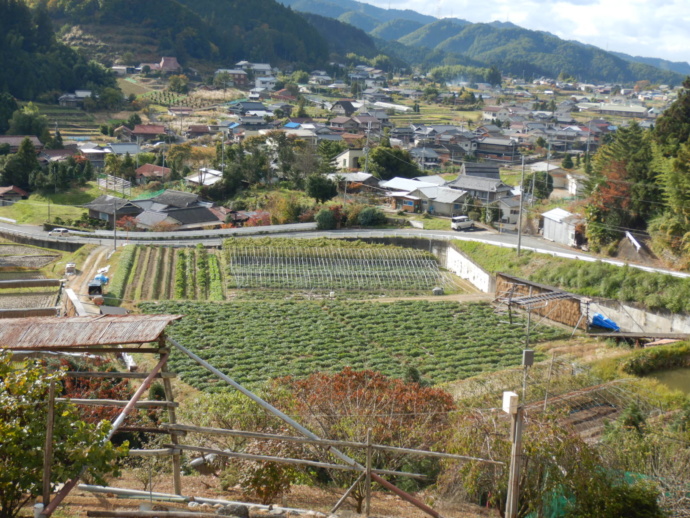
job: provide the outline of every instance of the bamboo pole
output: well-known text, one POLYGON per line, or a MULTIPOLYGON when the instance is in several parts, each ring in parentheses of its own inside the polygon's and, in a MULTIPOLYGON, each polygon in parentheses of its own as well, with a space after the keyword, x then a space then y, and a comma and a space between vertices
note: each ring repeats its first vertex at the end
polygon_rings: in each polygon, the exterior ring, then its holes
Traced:
MULTIPOLYGON (((276 434, 272 434, 204 427, 176 424, 178 425, 171 425, 163 423, 161 426, 166 429, 177 431, 218 435, 223 435, 256 439, 277 440, 316 445, 355 448, 367 448, 367 444, 363 443, 347 441, 341 441, 322 439, 313 439, 302 437, 285 436, 276 434)), ((375 450, 386 451, 416 455, 459 460, 482 462, 497 465, 506 465, 503 462, 468 456, 414 449, 372 444, 371 448, 375 450)))
POLYGON ((87 516, 91 518, 159 518, 163 517, 172 518, 218 518, 218 514, 195 512, 171 511, 87 511, 87 516))
MULTIPOLYGON (((145 379, 150 373, 128 372, 104 372, 68 371, 64 375, 75 378, 111 378, 134 379, 145 379)), ((176 378, 178 374, 169 372, 163 372, 156 375, 155 377, 164 379, 169 378, 176 378)), ((117 350, 116 353, 122 350, 117 350)))
MULTIPOLYGON (((167 361, 168 355, 166 352, 138 389, 113 423, 112 427, 105 441, 110 440, 118 429, 121 427, 126 417, 135 407, 137 402, 149 387, 156 374, 160 371, 167 361)), ((50 517, 57 507, 77 484, 81 477, 87 469, 85 465, 78 475, 64 485, 62 489, 48 506, 43 509, 41 516, 50 517)))
MULTIPOLYGON (((176 450, 172 457, 173 481, 173 485, 175 494, 180 495, 182 494, 181 474, 181 456, 178 449, 176 450)), ((169 378, 165 377, 163 379, 163 384, 166 398, 169 402, 174 403, 174 396, 171 383, 169 378)), ((176 415, 175 408, 171 406, 167 407, 168 417, 171 424, 176 424, 176 415)), ((171 441, 173 445, 177 446, 179 443, 177 435, 171 435, 171 441)), ((159 346, 164 347, 165 345, 165 339, 163 335, 161 335, 159 346)), ((167 362, 163 365, 161 374, 165 374, 167 370, 167 362)))
POLYGON ((371 430, 370 427, 367 431, 366 440, 367 444, 366 455, 366 462, 365 501, 365 516, 369 517, 371 513, 371 486, 372 464, 371 430))
MULTIPOLYGON (((91 406, 99 406, 124 408, 131 403, 127 401, 103 399, 88 399, 66 398, 57 398, 56 401, 61 402, 69 402, 76 405, 91 406)), ((179 403, 167 401, 146 400, 144 401, 139 401, 134 404, 134 408, 156 408, 160 407, 167 408, 174 408, 180 405, 179 403)))
MULTIPOLYGON (((285 414, 242 386, 198 356, 187 349, 172 338, 168 338, 169 342, 186 355, 254 401, 266 410, 279 418, 299 431, 299 432, 312 439, 320 439, 318 436, 285 414)), ((391 484, 373 472, 371 478, 385 487, 394 488, 394 492, 426 513, 435 518, 441 518, 438 513, 410 495, 391 484)), ((363 466, 347 455, 331 445, 330 452, 351 466, 355 466, 361 470, 363 466)))
POLYGON ((49 387, 46 432, 44 455, 43 476, 43 486, 42 499, 44 508, 49 504, 51 489, 51 471, 52 461, 54 417, 55 399, 55 381, 51 379, 49 387))
POLYGON ((358 484, 364 476, 362 472, 356 480, 341 497, 332 509, 331 508, 330 514, 335 513, 339 509, 354 490, 358 484))
MULTIPOLYGON (((255 461, 271 462, 313 466, 329 469, 334 469, 346 471, 363 471, 366 469, 361 466, 351 466, 340 464, 325 463, 318 461, 270 456, 249 454, 234 452, 202 447, 183 445, 162 445, 168 448, 176 448, 185 451, 194 451, 207 454, 214 454, 227 457, 255 461)), ((390 470, 377 470, 372 470, 372 474, 377 473, 395 476, 401 476, 419 479, 427 479, 426 475, 416 473, 402 472, 390 470)))

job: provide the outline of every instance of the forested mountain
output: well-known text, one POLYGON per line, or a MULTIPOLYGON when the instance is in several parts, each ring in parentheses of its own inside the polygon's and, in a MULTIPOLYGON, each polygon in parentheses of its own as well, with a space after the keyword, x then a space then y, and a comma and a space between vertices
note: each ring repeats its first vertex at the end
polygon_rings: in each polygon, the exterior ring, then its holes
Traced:
MULTIPOLYGON (((321 65, 328 57, 326 41, 298 14, 273 0, 255 0, 248 2, 240 0, 62 0, 49 3, 50 14, 62 24, 80 25, 109 44, 109 40, 120 43, 137 57, 137 41, 156 41, 158 55, 175 55, 183 64, 190 59, 212 61, 215 65, 246 59, 280 64, 284 63, 303 64, 307 67, 321 65)), ((26 0, 37 4, 41 0, 26 0)))
POLYGON ((546 32, 523 29, 510 22, 472 23, 463 20, 447 18, 441 19, 401 10, 380 8, 352 0, 280 0, 285 4, 301 11, 313 12, 347 21, 376 37, 396 44, 376 42, 382 52, 394 52, 397 58, 404 54, 409 62, 424 69, 441 64, 479 64, 484 67, 497 66, 503 73, 526 77, 557 76, 562 72, 585 81, 628 83, 644 79, 660 83, 679 84, 690 71, 690 65, 651 58, 640 58, 606 52, 593 46, 571 41, 566 41, 546 32), (421 52, 406 50, 398 44, 425 49, 421 52), (380 21, 379 25, 372 29, 372 18, 380 21))
POLYGON ((690 75, 690 64, 686 62, 675 62, 659 58, 653 58, 636 56, 632 56, 624 53, 616 52, 610 52, 614 55, 628 61, 649 65, 664 70, 672 71, 686 76, 690 75))
POLYGON ((397 40, 411 33, 425 25, 422 23, 410 20, 398 19, 391 20, 380 25, 370 32, 372 36, 386 40, 397 40))
POLYGON ((436 20, 434 17, 418 13, 411 10, 389 9, 385 9, 377 7, 364 3, 351 0, 279 0, 282 4, 289 6, 298 11, 309 12, 325 16, 339 19, 343 15, 350 12, 358 12, 377 20, 379 24, 396 19, 415 21, 422 24, 430 23, 436 20))
POLYGON ((321 35, 324 39, 328 41, 330 53, 331 52, 344 56, 348 53, 352 53, 369 58, 373 58, 380 53, 374 40, 367 33, 360 29, 332 18, 309 13, 300 13, 321 35))
POLYGON ((47 12, 42 9, 32 10, 20 0, 0 0, 0 91, 8 92, 17 98, 31 100, 48 91, 63 91, 89 87, 96 89, 100 87, 114 85, 114 79, 107 70, 95 63, 90 63, 67 46, 57 42, 47 12))

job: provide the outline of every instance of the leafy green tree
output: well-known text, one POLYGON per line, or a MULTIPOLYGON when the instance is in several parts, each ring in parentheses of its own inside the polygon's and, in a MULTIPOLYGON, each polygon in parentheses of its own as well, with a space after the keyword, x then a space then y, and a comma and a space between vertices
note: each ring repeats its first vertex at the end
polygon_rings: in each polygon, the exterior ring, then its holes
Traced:
POLYGON ((323 208, 316 214, 315 219, 317 226, 317 230, 331 230, 335 229, 337 225, 337 221, 336 216, 333 211, 328 208, 323 208))
POLYGON ((6 133, 13 135, 33 135, 39 138, 43 136, 47 130, 48 122, 46 117, 40 113, 37 107, 32 103, 28 103, 25 107, 14 112, 9 122, 9 128, 6 133))
POLYGON ((17 153, 9 157, 2 172, 2 184, 7 185, 14 185, 26 190, 30 190, 30 176, 41 169, 37 157, 35 148, 29 138, 25 138, 20 145, 17 153))
POLYGON ((9 128, 9 122, 14 112, 19 109, 18 105, 14 97, 7 92, 2 92, 0 95, 0 134, 4 134, 9 128))
POLYGON ((213 85, 217 87, 222 88, 225 90, 232 84, 232 79, 231 75, 227 72, 223 71, 216 74, 213 79, 213 85))
POLYGON ((683 88, 679 93, 677 99, 664 112, 657 120, 653 131, 656 139, 662 146, 664 151, 667 155, 675 155, 681 145, 690 139, 690 76, 683 83, 683 88))
POLYGON ((307 178, 306 185, 306 191, 307 195, 315 199, 319 203, 324 203, 337 195, 337 184, 325 176, 318 174, 312 174, 307 178))
POLYGON ((391 148, 387 148, 380 146, 370 151, 368 160, 370 172, 382 180, 388 180, 394 177, 412 178, 422 174, 418 166, 413 160, 409 151, 397 147, 391 148))
POLYGON ((502 82, 502 76, 500 71, 493 65, 488 71, 486 77, 486 82, 494 86, 500 86, 502 82))
MULTIPOLYGON (((0 518, 15 518, 25 504, 41 494, 46 426, 45 404, 51 381, 59 383, 62 375, 57 372, 49 373, 37 362, 29 362, 21 367, 13 363, 9 354, 1 354, 0 360, 0 428, 2 435, 0 446, 0 518)), ((116 448, 106 439, 110 429, 110 423, 105 421, 95 424, 88 424, 80 420, 78 410, 70 403, 56 402, 53 432, 53 456, 51 478, 53 486, 64 483, 78 475, 84 466, 88 466, 90 475, 96 483, 105 484, 103 477, 109 474, 118 475, 116 459, 126 453, 127 445, 116 448)))
POLYGON ((183 74, 178 75, 170 75, 168 82, 168 90, 172 92, 177 93, 183 94, 187 93, 189 84, 189 80, 187 76, 183 74))
POLYGON ((566 154, 561 163, 561 167, 568 170, 573 168, 574 164, 572 158, 570 154, 566 154))
POLYGON ((537 199, 547 199, 553 191, 553 179, 549 173, 545 171, 536 171, 526 176, 522 185, 522 192, 532 194, 537 199))

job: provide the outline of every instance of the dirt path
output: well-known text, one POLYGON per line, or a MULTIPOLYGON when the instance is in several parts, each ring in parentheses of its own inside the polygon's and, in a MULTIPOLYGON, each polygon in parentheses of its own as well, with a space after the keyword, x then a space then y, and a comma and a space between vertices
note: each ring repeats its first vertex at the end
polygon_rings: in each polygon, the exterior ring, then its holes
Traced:
POLYGON ((77 265, 78 274, 71 278, 68 282, 66 287, 74 290, 88 312, 94 314, 100 314, 98 307, 91 303, 88 298, 88 284, 97 274, 99 269, 107 265, 107 257, 110 247, 106 246, 98 246, 87 258, 83 265, 77 265))

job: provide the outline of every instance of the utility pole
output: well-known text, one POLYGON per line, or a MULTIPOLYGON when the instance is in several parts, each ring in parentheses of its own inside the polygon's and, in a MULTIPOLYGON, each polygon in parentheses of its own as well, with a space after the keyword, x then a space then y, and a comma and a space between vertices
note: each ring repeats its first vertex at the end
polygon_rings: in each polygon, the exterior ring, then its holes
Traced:
POLYGON ((524 190, 525 159, 523 154, 522 161, 522 165, 521 182, 520 184, 521 188, 520 201, 518 221, 518 234, 517 253, 518 258, 521 252, 522 224, 522 219, 524 204, 525 193, 524 190))
POLYGON ((115 252, 117 249, 117 236, 116 231, 117 209, 117 197, 113 196, 114 215, 113 216, 113 228, 114 246, 113 251, 115 252))

